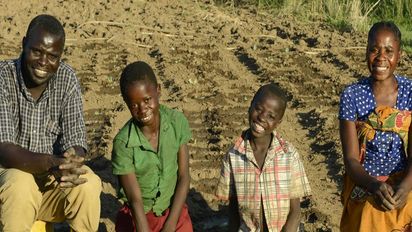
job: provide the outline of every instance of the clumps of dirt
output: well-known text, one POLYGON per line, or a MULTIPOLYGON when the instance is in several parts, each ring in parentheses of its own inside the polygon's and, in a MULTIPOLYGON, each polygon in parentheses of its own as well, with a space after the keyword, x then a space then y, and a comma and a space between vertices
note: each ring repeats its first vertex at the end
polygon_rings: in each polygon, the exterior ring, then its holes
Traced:
MULTIPOLYGON (((283 121, 278 129, 281 135, 295 145, 301 156, 311 185, 313 195, 302 202, 302 231, 338 231, 341 212, 339 196, 342 180, 343 166, 338 131, 338 113, 339 95, 346 85, 368 74, 365 62, 366 34, 338 31, 322 22, 300 22, 290 15, 277 16, 260 9, 250 8, 217 7, 212 1, 156 1, 124 0, 114 1, 104 0, 71 2, 45 0, 40 3, 29 1, 20 2, 18 7, 6 1, 0 3, 0 27, 4 33, 0 37, 0 59, 11 59, 19 56, 22 36, 30 20, 37 14, 48 13, 57 16, 65 26, 67 38, 63 60, 75 68, 83 90, 85 119, 88 135, 89 155, 92 160, 87 163, 101 177, 103 185, 101 223, 98 231, 114 231, 115 216, 121 204, 116 198, 117 180, 111 173, 111 160, 112 138, 130 117, 119 91, 118 81, 122 69, 129 63, 139 60, 147 62, 154 68, 162 88, 161 103, 182 111, 188 119, 194 136, 189 142, 191 174, 192 180, 187 202, 195 231, 224 231, 227 226, 227 208, 215 198, 214 193, 219 175, 221 159, 241 132, 248 127, 247 111, 255 91, 263 84, 274 82, 288 93, 289 104, 283 121)), ((404 54, 397 69, 400 74, 412 77, 412 56, 404 54)))

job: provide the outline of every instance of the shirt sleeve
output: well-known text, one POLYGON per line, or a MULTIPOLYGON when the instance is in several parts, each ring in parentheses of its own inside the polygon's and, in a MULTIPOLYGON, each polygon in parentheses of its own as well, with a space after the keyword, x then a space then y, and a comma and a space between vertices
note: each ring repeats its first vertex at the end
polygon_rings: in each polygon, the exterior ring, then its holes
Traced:
POLYGON ((179 116, 178 121, 180 125, 179 126, 180 129, 179 144, 180 145, 188 143, 191 138, 192 138, 192 134, 190 128, 188 120, 186 118, 183 113, 179 112, 179 116))
POLYGON ((308 179, 305 172, 303 164, 300 159, 299 154, 295 148, 290 144, 289 143, 289 148, 291 156, 293 157, 291 165, 291 180, 290 197, 291 199, 296 198, 300 198, 306 196, 311 195, 311 191, 308 179))
POLYGON ((60 142, 64 151, 71 147, 76 146, 80 146, 87 150, 86 134, 83 113, 83 107, 81 90, 80 85, 74 73, 73 72, 74 77, 70 77, 70 80, 74 78, 75 82, 69 91, 66 97, 64 105, 62 111, 62 118, 61 122, 62 130, 62 138, 60 142))
POLYGON ((230 159, 230 150, 224 157, 222 161, 221 169, 216 191, 215 196, 220 200, 227 201, 228 203, 230 197, 233 180, 233 174, 231 170, 230 159))
POLYGON ((113 174, 116 175, 124 175, 130 173, 135 172, 134 168, 133 157, 133 148, 127 148, 125 142, 119 139, 114 138, 116 139, 113 142, 113 147, 112 156, 111 163, 112 161, 113 174))
POLYGON ((340 99, 339 110, 339 118, 340 120, 344 120, 355 121, 356 119, 356 107, 354 102, 353 95, 354 94, 351 88, 349 87, 344 90, 344 91, 341 95, 340 99))
POLYGON ((7 73, 6 66, 5 68, 5 64, 0 72, 0 86, 2 86, 0 89, 0 126, 1 130, 0 137, 0 142, 4 142, 15 143, 16 129, 15 121, 13 119, 13 114, 11 109, 12 103, 10 100, 9 86, 5 83, 8 78, 7 74, 8 75, 12 75, 12 73, 7 73))

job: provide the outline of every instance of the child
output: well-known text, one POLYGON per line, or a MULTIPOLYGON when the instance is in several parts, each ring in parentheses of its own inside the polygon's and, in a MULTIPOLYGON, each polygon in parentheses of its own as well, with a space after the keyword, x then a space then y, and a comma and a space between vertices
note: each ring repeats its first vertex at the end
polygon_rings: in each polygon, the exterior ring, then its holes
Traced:
POLYGON ((407 136, 410 131, 412 103, 412 80, 394 74, 401 54, 401 34, 397 26, 391 22, 378 22, 369 30, 366 55, 370 76, 348 86, 341 95, 339 116, 340 122, 340 132, 345 164, 345 180, 342 195, 342 201, 344 209, 341 220, 340 231, 410 231, 412 220, 412 173, 411 136, 407 136))
POLYGON ((249 129, 243 132, 224 158, 217 191, 218 197, 224 200, 229 200, 229 231, 297 231, 300 223, 300 198, 310 194, 310 189, 303 165, 295 148, 281 137, 275 130, 282 120, 286 107, 286 100, 283 91, 273 83, 261 87, 254 96, 249 109, 249 129))
POLYGON ((120 80, 121 94, 131 113, 132 117, 119 132, 114 139, 112 157, 113 173, 118 176, 121 187, 119 194, 121 199, 125 202, 118 214, 115 229, 120 232, 147 231, 172 231, 189 232, 193 230, 185 201, 189 188, 190 181, 187 143, 191 137, 188 121, 182 113, 159 104, 160 88, 152 69, 148 64, 140 61, 130 64, 123 70, 120 80))

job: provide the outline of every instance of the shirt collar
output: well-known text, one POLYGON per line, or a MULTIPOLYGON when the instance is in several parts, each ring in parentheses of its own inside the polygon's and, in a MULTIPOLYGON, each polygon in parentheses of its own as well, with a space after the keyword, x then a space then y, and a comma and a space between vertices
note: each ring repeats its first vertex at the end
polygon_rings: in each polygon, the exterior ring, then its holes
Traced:
POLYGON ((16 74, 18 83, 20 87, 21 92, 23 93, 26 98, 31 99, 32 99, 31 95, 30 95, 24 82, 22 71, 22 54, 16 61, 16 74))
MULTIPOLYGON (((129 122, 130 123, 129 132, 129 136, 128 141, 126 145, 126 147, 138 147, 140 146, 146 150, 150 150, 154 152, 152 147, 140 129, 136 124, 132 118, 129 122)), ((161 139, 163 133, 167 131, 170 127, 170 119, 167 114, 163 113, 164 109, 164 105, 160 105, 159 107, 160 121, 160 131, 159 136, 161 139)), ((160 140, 159 138, 159 144, 160 140)))
MULTIPOLYGON (((265 168, 267 162, 271 161, 272 160, 277 156, 282 154, 285 152, 283 147, 284 143, 277 132, 276 130, 272 132, 272 139, 270 147, 268 149, 267 154, 265 159, 265 163, 262 168, 265 168)), ((250 130, 246 130, 244 140, 245 153, 246 157, 255 164, 256 162, 250 142, 250 130)))

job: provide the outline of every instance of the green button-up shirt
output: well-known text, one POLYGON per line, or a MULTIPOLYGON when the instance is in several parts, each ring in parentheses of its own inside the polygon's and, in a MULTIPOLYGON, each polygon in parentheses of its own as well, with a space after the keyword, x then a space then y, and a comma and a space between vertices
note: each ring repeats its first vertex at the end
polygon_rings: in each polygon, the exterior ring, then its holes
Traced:
MULTIPOLYGON (((159 142, 158 153, 154 150, 149 142, 141 131, 132 119, 127 122, 115 137, 113 144, 112 158, 113 174, 118 175, 124 175, 134 172, 141 190, 145 213, 152 211, 159 216, 170 206, 172 197, 173 197, 177 181, 178 171, 178 151, 181 145, 187 143, 191 137, 191 133, 188 122, 184 115, 180 112, 160 105, 160 123, 159 142)), ((120 200, 127 201, 124 191, 121 187, 119 193, 120 200)))

